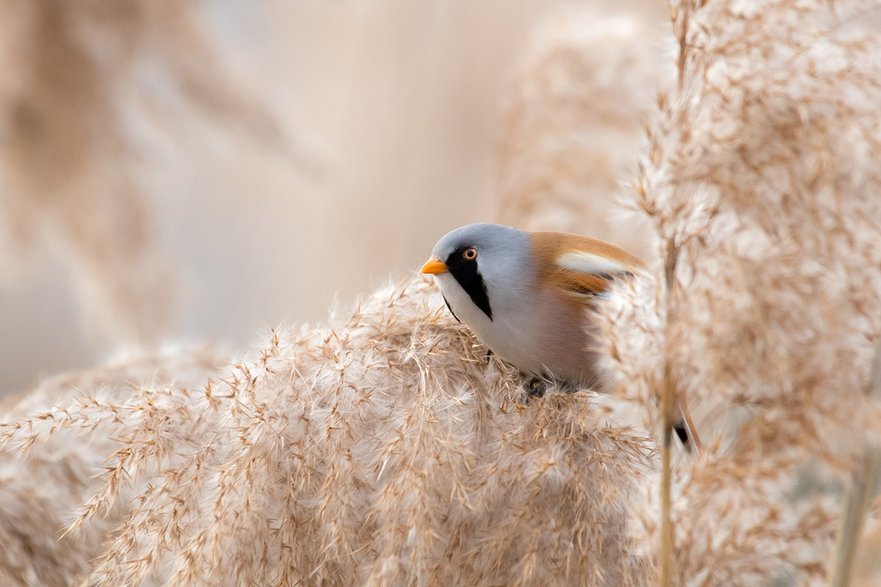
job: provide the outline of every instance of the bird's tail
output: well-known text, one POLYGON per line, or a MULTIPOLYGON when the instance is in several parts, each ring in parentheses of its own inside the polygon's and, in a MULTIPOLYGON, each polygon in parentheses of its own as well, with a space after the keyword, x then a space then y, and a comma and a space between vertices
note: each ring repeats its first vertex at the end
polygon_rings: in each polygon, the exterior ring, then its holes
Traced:
POLYGON ((674 419, 673 430, 687 453, 699 452, 702 446, 700 438, 687 406, 684 402, 680 404, 674 419))

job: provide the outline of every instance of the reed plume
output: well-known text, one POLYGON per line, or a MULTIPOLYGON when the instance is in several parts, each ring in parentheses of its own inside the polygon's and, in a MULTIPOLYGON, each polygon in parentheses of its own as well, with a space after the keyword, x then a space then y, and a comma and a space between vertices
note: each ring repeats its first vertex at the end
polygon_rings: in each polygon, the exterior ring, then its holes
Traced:
POLYGON ((504 109, 504 134, 501 150, 497 203, 498 220, 528 229, 559 230, 594 236, 617 244, 638 253, 649 253, 648 226, 642 217, 632 213, 624 196, 623 181, 635 171, 644 123, 650 115, 656 92, 672 82, 674 69, 664 58, 664 31, 647 2, 642 12, 596 7, 562 10, 541 21, 522 63, 517 70, 504 109))
MULTIPOLYGON (((128 430, 115 437, 106 434, 108 420, 139 422, 146 427, 148 419, 125 410, 133 398, 146 396, 148 388, 158 390, 152 397, 157 400, 177 386, 184 386, 207 377, 221 367, 221 359, 210 349, 169 349, 165 353, 116 359, 89 371, 50 378, 23 398, 7 398, 0 406, 6 419, 15 423, 3 427, 3 438, 15 437, 17 442, 0 447, 0 539, 4 540, 0 554, 0 581, 3 585, 54 586, 76 585, 89 575, 95 558, 105 551, 111 532, 126 518, 132 480, 121 483, 101 474, 109 457, 121 455, 137 441, 137 430, 128 430), (78 510, 95 494, 104 495, 109 492, 118 498, 112 507, 108 498, 100 520, 71 535, 66 533, 69 524, 76 519, 78 510), (15 458, 23 450, 23 458, 15 458)), ((169 415, 153 410, 155 417, 150 425, 170 425, 169 415)))
MULTIPOLYGON (((677 2, 670 4, 673 29, 678 42, 679 86, 659 99, 659 119, 651 128, 648 147, 635 185, 636 203, 653 222, 662 252, 675 250, 675 273, 669 275, 670 263, 655 263, 654 285, 645 284, 613 302, 606 327, 608 354, 622 394, 645 406, 646 424, 658 430, 657 402, 664 385, 664 365, 669 365, 677 394, 706 414, 702 424, 717 435, 703 456, 675 466, 672 514, 675 529, 672 584, 751 584, 790 575, 800 584, 823 580, 838 513, 834 491, 797 492, 798 483, 813 466, 833 476, 851 467, 867 441, 877 441, 879 405, 865 393, 881 319, 881 286, 879 129, 874 105, 880 100, 878 36, 865 23, 878 16, 878 4, 861 2, 677 2)), ((644 526, 658 544, 658 496, 649 494, 644 526)))
POLYGON ((115 586, 159 579, 174 584, 284 584, 307 583, 387 584, 448 582, 474 584, 583 583, 601 585, 643 585, 648 561, 633 553, 625 530, 629 499, 650 464, 651 444, 631 429, 603 425, 605 412, 592 404, 590 393, 569 394, 551 391, 542 401, 528 401, 518 374, 492 357, 450 316, 430 282, 420 279, 400 287, 386 287, 325 328, 276 331, 258 352, 196 386, 164 385, 112 401, 90 396, 79 401, 80 409, 57 407, 3 427, 7 450, 44 444, 61 432, 113 439, 120 445, 107 461, 103 481, 71 526, 76 533, 117 520, 104 513, 130 503, 89 575, 92 583, 115 586))

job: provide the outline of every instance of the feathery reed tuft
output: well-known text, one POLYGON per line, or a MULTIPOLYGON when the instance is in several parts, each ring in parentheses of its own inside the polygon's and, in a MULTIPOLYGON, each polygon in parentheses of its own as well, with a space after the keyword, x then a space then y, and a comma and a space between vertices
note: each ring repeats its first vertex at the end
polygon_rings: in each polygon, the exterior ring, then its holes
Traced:
POLYGON ((402 287, 389 287, 361 303, 351 315, 334 321, 329 329, 276 331, 261 351, 199 386, 161 386, 110 402, 91 396, 3 427, 7 447, 28 447, 60 432, 87 431, 89 437, 112 438, 119 446, 106 464, 102 483, 72 525, 74 534, 120 519, 104 517, 109 508, 131 503, 90 575, 100 585, 135 584, 158 577, 173 584, 271 584, 326 583, 345 584, 460 583, 640 585, 651 562, 633 553, 626 531, 628 502, 651 462, 651 445, 636 431, 605 424, 605 410, 592 402, 591 393, 550 393, 543 399, 529 401, 517 374, 493 358, 449 315, 432 284, 419 279, 402 287))
POLYGON ((649 244, 643 236, 650 232, 643 220, 623 206, 622 181, 636 168, 638 149, 642 139, 642 125, 650 112, 655 92, 672 80, 673 69, 663 58, 663 30, 648 7, 641 13, 603 7, 602 11, 594 7, 562 10, 542 22, 514 79, 505 110, 505 132, 502 143, 497 208, 500 221, 527 229, 560 230, 595 236, 637 252, 647 252, 649 244))
POLYGON ((149 426, 171 427, 182 436, 183 430, 177 430, 171 414, 154 410, 152 420, 145 416, 146 411, 126 411, 140 397, 146 407, 181 386, 203 379, 221 367, 220 359, 209 349, 197 349, 119 360, 86 372, 49 379, 13 405, 10 399, 4 400, 4 418, 11 420, 2 426, 0 434, 5 441, 0 448, 0 568, 0 584, 57 587, 77 584, 90 573, 94 559, 104 551, 111 531, 127 517, 128 501, 137 480, 137 471, 129 469, 105 469, 108 458, 119 462, 145 434, 133 428, 113 436, 107 433, 113 421, 120 430, 123 422, 137 422, 145 429, 149 426), (101 519, 71 535, 65 530, 94 494, 105 495, 101 519))
MULTIPOLYGON (((679 42, 679 89, 659 98, 660 118, 650 131, 650 143, 635 184, 636 202, 653 222, 663 251, 673 251, 675 263, 655 264, 655 286, 644 282, 610 304, 605 325, 607 352, 622 394, 640 403, 657 430, 657 402, 664 385, 664 364, 669 365, 676 393, 706 415, 700 425, 718 434, 703 455, 675 466, 672 516, 675 523, 673 584, 753 584, 789 574, 801 584, 824 577, 839 508, 825 490, 810 496, 796 490, 811 463, 823 463, 832 474, 850 468, 867 440, 878 441, 880 406, 865 393, 873 351, 881 325, 881 147, 876 105, 881 102, 881 50, 877 33, 861 23, 879 12, 879 3, 770 1, 758 2, 672 2, 673 31, 679 42)), ((650 495, 643 524, 657 544, 657 496, 650 495)))

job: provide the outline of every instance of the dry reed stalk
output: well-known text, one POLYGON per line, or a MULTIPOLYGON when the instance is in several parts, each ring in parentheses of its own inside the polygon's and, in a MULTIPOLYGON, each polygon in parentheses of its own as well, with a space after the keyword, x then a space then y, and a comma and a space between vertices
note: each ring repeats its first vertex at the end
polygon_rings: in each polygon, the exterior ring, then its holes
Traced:
POLYGON ((864 521, 870 504, 875 494, 879 476, 879 462, 881 462, 881 451, 876 449, 867 451, 851 478, 844 507, 837 545, 830 575, 830 587, 846 587, 851 585, 855 571, 854 567, 864 521))
MULTIPOLYGON (((667 587, 672 586, 675 540, 675 536, 672 521, 672 442, 675 407, 678 402, 678 396, 672 361, 671 345, 676 341, 668 337, 665 341, 663 376, 661 395, 662 431, 661 436, 662 447, 661 480, 660 586, 667 587)), ((673 239, 668 239, 664 262, 665 300, 667 307, 665 331, 669 333, 673 331, 671 324, 676 318, 675 298, 679 294, 676 280, 676 268, 678 256, 678 247, 673 239)))
MULTIPOLYGON (((835 587, 846 587, 852 583, 857 551, 866 514, 872 499, 876 495, 881 465, 881 451, 874 442, 865 449, 857 468, 852 473, 844 506, 841 524, 830 576, 830 586, 835 587)), ((881 400, 881 344, 876 349, 867 395, 881 400)))
POLYGON ((33 253, 43 247, 64 259, 86 314, 84 323, 114 341, 127 342, 153 340, 162 334, 170 316, 174 278, 154 243, 154 198, 142 164, 149 159, 151 146, 133 122, 148 116, 151 124, 175 132, 180 125, 173 111, 178 101, 226 127, 239 127, 279 148, 283 145, 278 128, 259 103, 246 96, 219 64, 214 46, 200 25, 199 8, 194 4, 163 0, 120 0, 108 3, 94 0, 0 0, 4 20, 0 26, 0 64, 5 64, 0 81, 0 125, 4 138, 0 146, 0 238, 4 275, 13 277, 34 264, 33 253), (164 97, 144 84, 145 72, 163 76, 171 91, 164 97))
MULTIPOLYGON (((672 517, 672 462, 671 458, 674 408, 680 401, 678 386, 674 372, 674 347, 678 342, 675 338, 678 314, 682 311, 681 296, 677 279, 677 267, 681 246, 675 234, 665 233, 663 225, 658 225, 658 236, 666 247, 664 257, 665 314, 664 363, 661 393, 662 433, 662 456, 660 522, 660 577, 659 584, 663 587, 673 587, 675 536, 672 517)), ((668 2, 669 17, 677 43, 677 90, 681 93, 686 73, 685 68, 688 48, 686 42, 691 11, 696 8, 693 2, 668 2)))

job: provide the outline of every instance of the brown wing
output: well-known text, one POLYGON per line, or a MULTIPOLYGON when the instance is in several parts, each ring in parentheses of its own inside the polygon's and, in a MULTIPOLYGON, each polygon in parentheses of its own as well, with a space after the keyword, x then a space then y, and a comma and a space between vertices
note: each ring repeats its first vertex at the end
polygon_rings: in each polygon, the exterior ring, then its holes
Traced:
MULTIPOLYGON (((571 302, 581 304, 588 303, 594 295, 603 291, 616 279, 627 277, 645 269, 645 263, 633 254, 603 241, 564 233, 537 232, 530 234, 535 255, 542 270, 540 277, 567 294, 571 302)), ((690 453, 701 448, 701 441, 684 401, 677 409, 677 417, 674 426, 685 450, 690 453)))
POLYGON ((632 275, 645 267, 644 262, 634 255, 618 247, 599 240, 565 233, 549 232, 535 232, 530 234, 535 256, 542 270, 540 278, 566 292, 587 298, 603 291, 616 279, 632 275))

